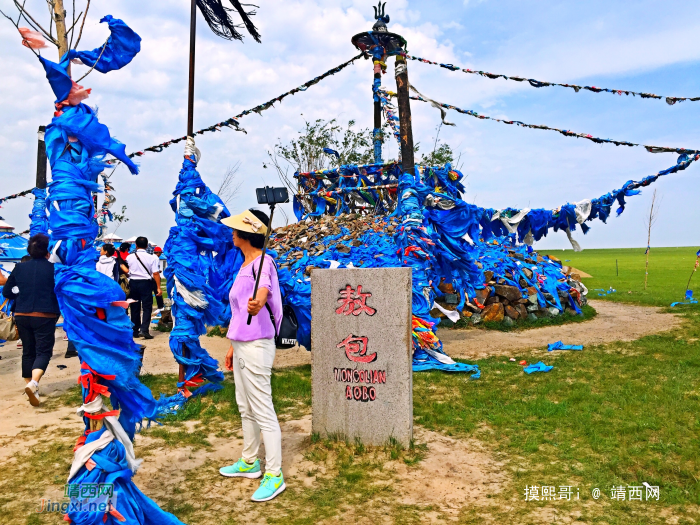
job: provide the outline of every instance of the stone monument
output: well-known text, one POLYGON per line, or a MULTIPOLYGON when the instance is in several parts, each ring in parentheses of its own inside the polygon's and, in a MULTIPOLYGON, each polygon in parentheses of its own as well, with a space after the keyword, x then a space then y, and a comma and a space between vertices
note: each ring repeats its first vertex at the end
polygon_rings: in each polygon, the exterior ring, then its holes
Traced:
POLYGON ((367 445, 383 445, 392 437, 406 446, 410 443, 413 428, 412 379, 412 316, 411 309, 412 273, 410 268, 374 268, 370 269, 337 269, 329 270, 313 269, 311 276, 312 322, 311 326, 312 372, 313 431, 322 435, 337 434, 351 440, 358 438, 367 445))

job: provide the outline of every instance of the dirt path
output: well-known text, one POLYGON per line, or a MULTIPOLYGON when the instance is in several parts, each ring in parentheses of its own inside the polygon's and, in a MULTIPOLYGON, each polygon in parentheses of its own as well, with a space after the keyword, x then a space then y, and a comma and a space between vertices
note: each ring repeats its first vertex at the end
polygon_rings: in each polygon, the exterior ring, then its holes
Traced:
MULTIPOLYGON (((510 480, 508 472, 485 445, 474 439, 458 439, 416 427, 416 441, 427 445, 426 458, 414 467, 407 467, 401 460, 384 462, 381 475, 373 484, 389 483, 400 488, 400 505, 430 505, 422 519, 435 523, 455 521, 466 504, 486 509, 493 494, 500 493, 510 480)), ((219 523, 214 517, 230 511, 230 502, 236 501, 239 517, 250 523, 264 522, 263 515, 247 499, 257 484, 250 480, 232 482, 217 475, 217 468, 239 456, 242 443, 236 428, 224 434, 208 435, 209 447, 201 448, 167 446, 153 437, 138 435, 136 447, 147 458, 135 478, 137 485, 161 505, 169 505, 183 498, 173 496, 191 477, 200 488, 195 507, 206 515, 203 523, 219 523)), ((449 355, 478 358, 494 355, 510 355, 530 349, 544 349, 546 344, 560 339, 567 343, 594 344, 631 340, 679 326, 681 320, 673 314, 663 313, 659 309, 595 301, 598 317, 588 322, 509 333, 481 330, 454 331, 442 330, 440 334, 449 355)), ((53 441, 71 444, 83 429, 83 423, 75 414, 75 407, 62 407, 52 410, 32 408, 22 394, 23 382, 19 376, 21 353, 13 342, 0 347, 0 377, 4 388, 0 389, 0 466, 10 469, 18 456, 53 441)), ((311 422, 308 415, 300 419, 283 421, 283 467, 291 490, 281 505, 288 511, 318 493, 301 491, 319 489, 333 477, 332 472, 326 472, 327 464, 309 457, 311 422)), ((57 394, 74 385, 78 374, 79 360, 63 358, 66 347, 62 330, 58 330, 54 355, 42 385, 44 394, 57 394)), ((143 371, 156 374, 178 372, 168 346, 168 334, 156 332, 154 340, 142 341, 146 346, 143 371)), ((274 366, 279 368, 309 363, 311 354, 302 349, 278 351, 274 366)), ((42 498, 61 499, 61 487, 48 482, 46 477, 32 491, 32 501, 42 498)), ((216 359, 222 362, 228 347, 227 339, 202 337, 202 343, 216 359)), ((60 473, 67 469, 70 454, 66 454, 60 473)), ((354 512, 349 506, 347 518, 354 512)), ((357 523, 373 522, 365 518, 357 523)), ((197 422, 187 422, 188 429, 197 422)))
POLYGON ((488 330, 443 330, 438 333, 443 342, 445 350, 450 356, 476 359, 496 355, 511 356, 524 350, 545 349, 548 344, 561 340, 566 344, 603 344, 615 341, 632 341, 651 334, 673 329, 680 325, 681 319, 673 314, 663 312, 660 308, 639 306, 603 301, 589 301, 599 314, 590 321, 513 332, 503 332, 488 330))
MULTIPOLYGON (((21 349, 17 348, 17 342, 9 342, 0 347, 0 381, 2 385, 0 392, 0 437, 17 435, 22 429, 34 429, 44 425, 61 424, 61 419, 74 413, 75 409, 62 409, 49 413, 31 408, 24 393, 24 382, 21 376, 21 349)), ((56 340, 53 356, 45 375, 42 379, 40 392, 43 398, 60 393, 75 385, 79 374, 79 363, 77 358, 63 358, 67 348, 67 342, 63 341, 64 331, 59 328, 56 332, 56 340)), ((142 373, 161 374, 178 372, 178 367, 169 348, 169 334, 153 331, 154 339, 147 341, 139 338, 139 343, 145 345, 144 359, 142 373)), ((278 351, 275 361, 275 368, 295 366, 311 362, 307 350, 299 348, 278 351)), ((201 342, 214 358, 223 363, 228 347, 228 340, 220 337, 205 337, 201 337, 201 342)))
MULTIPOLYGON (((450 356, 476 359, 496 355, 514 355, 525 350, 544 349, 548 343, 562 340, 568 344, 598 344, 621 340, 625 341, 634 340, 646 335, 672 329, 680 325, 680 319, 673 314, 663 313, 660 309, 600 301, 590 301, 599 314, 593 320, 581 323, 534 329, 518 332, 505 332, 481 330, 441 330, 439 334, 445 345, 445 350, 450 356)), ((3 386, 0 392, 0 437, 17 435, 22 429, 35 428, 48 424, 57 424, 72 413, 72 409, 62 409, 49 413, 33 409, 22 394, 24 383, 20 376, 21 352, 13 341, 0 348, 0 380, 3 386)), ((60 328, 56 333, 57 339, 53 358, 41 384, 42 395, 55 395, 75 385, 79 372, 78 358, 67 359, 63 357, 67 344, 62 340, 63 332, 60 328)), ((155 338, 148 341, 138 340, 146 346, 142 372, 152 374, 177 373, 178 368, 169 348, 167 333, 154 332, 155 338)), ((311 363, 311 354, 302 348, 277 351, 274 368, 281 368, 311 363)), ((220 337, 202 337, 200 342, 222 364, 228 348, 228 340, 220 337)))

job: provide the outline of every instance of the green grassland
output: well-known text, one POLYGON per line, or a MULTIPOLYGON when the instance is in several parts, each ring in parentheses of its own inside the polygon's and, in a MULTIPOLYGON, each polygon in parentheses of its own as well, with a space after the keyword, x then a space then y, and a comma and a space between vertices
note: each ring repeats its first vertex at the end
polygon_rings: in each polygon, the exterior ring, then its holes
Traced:
MULTIPOLYGON (((700 514, 700 308, 694 305, 674 308, 682 317, 682 327, 630 342, 585 347, 583 351, 520 356, 530 362, 542 360, 554 367, 553 371, 528 376, 504 355, 470 362, 481 366, 480 380, 470 380, 467 375, 433 371, 414 374, 414 424, 458 438, 477 438, 502 464, 509 480, 487 507, 475 507, 466 499, 460 511, 458 523, 605 523, 610 524, 697 523, 700 514), (524 502, 524 488, 530 486, 572 486, 577 500, 524 502), (640 486, 645 482, 660 488, 659 501, 619 501, 610 499, 612 486, 640 486), (594 487, 602 491, 598 500, 592 497, 594 487)), ((400 506, 401 486, 393 486, 391 474, 381 465, 401 455, 412 466, 430 455, 430 448, 417 443, 413 449, 400 453, 390 446, 371 451, 357 443, 339 443, 311 436, 304 457, 318 466, 307 474, 317 480, 313 485, 293 485, 258 517, 269 523, 359 522, 418 523, 428 521, 429 508, 400 506)), ((694 264, 696 248, 658 248, 651 251, 648 290, 644 290, 644 249, 550 252, 565 263, 593 275, 585 281, 591 298, 667 307, 672 301, 681 300, 694 264), (599 298, 594 288, 617 288, 617 293, 599 298)), ((143 432, 166 446, 209 447, 208 434, 227 436, 238 427, 240 419, 234 400, 234 387, 228 374, 223 391, 189 402, 182 412, 143 432), (186 420, 199 422, 193 427, 184 425, 186 420)), ((311 366, 273 371, 273 398, 281 419, 295 419, 311 411, 311 366)), ((189 523, 210 523, 206 510, 194 497, 186 510, 164 505, 189 523)), ((171 389, 175 376, 144 376, 144 382, 157 394, 171 389)), ((206 490, 206 484, 220 481, 213 465, 203 478, 186 485, 186 491, 206 490)), ((5 475, 6 481, 32 483, 34 469, 22 467, 5 475)), ((37 466, 46 451, 38 448, 26 465, 37 466)), ((62 398, 75 405, 76 392, 67 392, 62 398)), ((68 448, 60 452, 66 464, 71 454, 68 448)), ((434 469, 448 468, 447 464, 427 466, 434 469)))
MULTIPOLYGON (((676 248, 651 248, 649 256, 649 273, 647 290, 644 289, 645 258, 645 248, 621 249, 593 249, 576 252, 572 250, 558 251, 543 251, 542 254, 550 254, 560 259, 564 265, 570 265, 593 276, 582 280, 588 288, 590 299, 600 299, 654 306, 668 306, 673 302, 683 300, 687 284, 695 263, 698 247, 680 247, 676 248), (595 289, 608 289, 615 288, 617 293, 601 296, 595 289)), ((700 295, 700 275, 694 275, 689 288, 697 287, 697 295, 700 295)))

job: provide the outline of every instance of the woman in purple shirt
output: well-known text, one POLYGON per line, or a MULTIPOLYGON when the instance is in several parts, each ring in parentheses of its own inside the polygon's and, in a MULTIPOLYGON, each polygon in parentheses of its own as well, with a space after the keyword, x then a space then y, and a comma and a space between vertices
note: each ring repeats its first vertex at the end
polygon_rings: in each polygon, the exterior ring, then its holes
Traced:
POLYGON ((277 274, 273 259, 267 255, 264 259, 257 294, 253 297, 254 287, 269 221, 267 214, 257 210, 248 210, 239 215, 223 219, 222 223, 232 228, 234 245, 241 250, 245 258, 229 294, 232 315, 227 337, 232 341, 224 363, 228 370, 233 370, 237 403, 241 416, 244 442, 242 456, 235 464, 221 468, 220 473, 227 477, 259 478, 262 474, 258 454, 262 436, 266 453, 266 471, 259 487, 252 497, 252 501, 269 501, 286 489, 281 469, 282 462, 281 431, 273 405, 271 387, 271 372, 276 350, 274 338, 282 318, 282 303, 277 274), (278 325, 274 327, 268 306, 278 325), (246 324, 249 314, 252 318, 251 324, 246 324))

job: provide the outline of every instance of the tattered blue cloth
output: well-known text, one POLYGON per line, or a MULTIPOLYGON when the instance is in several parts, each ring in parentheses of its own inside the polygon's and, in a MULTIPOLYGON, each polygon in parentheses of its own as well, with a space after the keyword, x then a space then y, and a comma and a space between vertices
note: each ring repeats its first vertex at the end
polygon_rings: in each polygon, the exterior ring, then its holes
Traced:
POLYGON ((556 350, 583 350, 583 345, 565 345, 561 340, 556 342, 548 345, 548 351, 550 352, 556 350))
POLYGON ((35 198, 30 216, 31 221, 30 226, 30 237, 40 233, 47 234, 49 229, 48 222, 48 216, 46 210, 46 189, 34 188, 32 192, 35 198))
MULTIPOLYGON (((185 381, 177 384, 179 388, 196 386, 203 381, 210 381, 191 392, 195 396, 220 389, 224 377, 219 368, 219 363, 200 345, 199 336, 205 334, 207 326, 227 326, 231 317, 228 294, 234 278, 244 259, 241 252, 233 246, 231 229, 220 223, 220 219, 231 216, 221 199, 208 188, 197 171, 195 162, 185 157, 179 176, 179 180, 170 204, 176 215, 176 226, 171 228, 164 249, 168 262, 165 272, 168 293, 173 302, 174 327, 170 334, 170 347, 176 361, 185 367, 185 381)), ((160 399, 166 413, 179 410, 187 400, 181 392, 169 397, 160 399)))
MULTIPOLYGON (((698 304, 698 302, 693 296, 693 291, 691 290, 686 290, 685 296, 685 300, 682 302, 674 302, 669 306, 674 307, 678 305, 685 305, 698 304)), ((698 253, 698 257, 700 257, 700 250, 698 253)))
POLYGON ((613 293, 616 293, 616 290, 611 288, 609 289, 595 289, 594 291, 602 292, 603 293, 598 293, 598 296, 602 296, 609 295, 613 293))
POLYGON ((540 361, 540 362, 530 365, 524 368, 523 371, 528 374, 539 372, 548 372, 552 370, 554 366, 549 366, 544 363, 540 361))
MULTIPOLYGON (((92 193, 100 191, 98 175, 105 167, 104 158, 108 153, 124 161, 134 175, 139 170, 125 155, 124 146, 112 138, 107 127, 98 121, 96 112, 81 103, 67 108, 52 120, 45 133, 46 148, 52 174, 49 190, 51 249, 55 272, 55 291, 64 320, 63 327, 76 348, 81 364, 81 380, 83 400, 86 404, 101 400, 97 396, 108 395, 113 409, 119 412, 118 421, 110 422, 116 432, 106 435, 106 426, 95 432, 89 432, 91 419, 84 415, 86 446, 103 437, 107 438, 101 449, 92 452, 90 470, 83 463, 69 480, 69 484, 111 484, 118 495, 113 508, 91 512, 69 510, 67 514, 70 522, 80 525, 113 525, 120 523, 147 525, 182 525, 175 516, 163 511, 137 488, 132 479, 138 464, 125 447, 131 447, 136 429, 144 419, 151 420, 160 412, 158 404, 147 387, 139 379, 140 358, 138 346, 133 341, 132 323, 122 306, 126 295, 114 280, 96 271, 96 261, 99 256, 94 244, 98 229, 92 193)), ((66 55, 63 67, 42 59, 59 102, 66 99, 72 83, 65 70, 72 51, 66 55)), ((119 55, 106 72, 131 60, 118 52, 120 36, 131 32, 122 22, 106 17, 113 32, 108 56, 119 55)), ((41 202, 45 194, 38 189, 32 216, 32 228, 43 228, 45 207, 41 202)), ((93 417, 113 417, 104 413, 93 417)))
POLYGON ((47 78, 56 97, 56 104, 65 101, 68 97, 74 82, 66 71, 72 59, 79 59, 86 65, 92 67, 99 72, 104 73, 120 69, 131 62, 140 49, 141 38, 122 21, 107 14, 101 21, 109 24, 111 34, 106 43, 92 51, 83 51, 71 50, 64 54, 59 63, 52 62, 43 57, 38 57, 45 70, 47 78))

